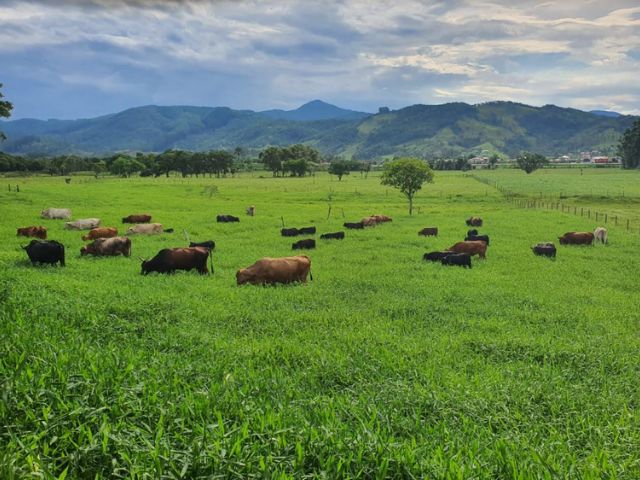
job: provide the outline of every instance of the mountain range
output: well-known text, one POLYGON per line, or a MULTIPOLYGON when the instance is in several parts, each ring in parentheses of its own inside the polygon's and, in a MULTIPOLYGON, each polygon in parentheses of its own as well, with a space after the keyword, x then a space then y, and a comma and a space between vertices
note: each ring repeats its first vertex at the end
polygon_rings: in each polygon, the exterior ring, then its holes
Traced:
POLYGON ((26 119, 0 122, 0 129, 9 139, 1 145, 4 152, 35 155, 80 154, 98 155, 123 151, 161 152, 169 148, 191 150, 230 149, 240 146, 251 149, 259 149, 270 145, 309 144, 326 154, 365 159, 397 155, 409 155, 427 158, 486 152, 513 155, 525 150, 551 155, 590 150, 612 154, 622 133, 633 123, 635 117, 604 112, 589 112, 550 105, 535 107, 512 102, 492 102, 474 105, 463 103, 450 103, 438 105, 415 105, 395 110, 382 109, 376 114, 347 110, 316 100, 293 110, 271 110, 260 112, 248 110, 234 110, 226 107, 146 106, 133 108, 117 113, 89 119, 69 120, 44 120, 26 119))

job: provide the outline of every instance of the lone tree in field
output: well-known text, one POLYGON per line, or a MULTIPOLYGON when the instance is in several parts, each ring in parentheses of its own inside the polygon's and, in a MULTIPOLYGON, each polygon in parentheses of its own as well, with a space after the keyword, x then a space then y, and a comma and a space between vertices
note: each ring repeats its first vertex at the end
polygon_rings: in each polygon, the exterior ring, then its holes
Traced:
POLYGON ((337 176, 340 182, 344 175, 349 175, 351 168, 351 163, 343 160, 335 160, 330 163, 328 169, 329 174, 337 176))
POLYGON ((549 162, 547 158, 541 154, 528 152, 523 152, 516 158, 516 162, 519 168, 523 170, 528 174, 548 164, 549 162))
POLYGON ((636 168, 640 167, 640 120, 636 120, 630 128, 626 130, 621 139, 618 148, 618 153, 621 158, 623 167, 626 168, 636 168))
MULTIPOLYGON (((5 98, 0 90, 0 117, 9 118, 11 114, 11 110, 13 109, 13 104, 1 98, 5 98)), ((0 141, 6 140, 6 137, 2 131, 0 131, 0 141)), ((2 88, 3 84, 0 82, 0 89, 2 88)))
POLYGON ((397 189, 406 196, 409 201, 409 214, 412 215, 413 205, 413 199, 416 193, 421 189, 423 184, 433 182, 433 171, 427 163, 417 158, 401 158, 385 163, 383 174, 381 180, 381 184, 391 186, 397 189))

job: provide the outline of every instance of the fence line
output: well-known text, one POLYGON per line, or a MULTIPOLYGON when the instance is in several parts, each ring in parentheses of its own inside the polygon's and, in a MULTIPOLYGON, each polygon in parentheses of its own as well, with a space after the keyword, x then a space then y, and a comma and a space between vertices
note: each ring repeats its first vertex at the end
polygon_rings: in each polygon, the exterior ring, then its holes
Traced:
POLYGON ((592 219, 596 222, 600 222, 606 225, 625 228, 626 232, 631 233, 640 232, 640 225, 633 225, 630 219, 584 207, 579 207, 575 205, 570 205, 547 198, 534 198, 513 192, 487 179, 481 178, 473 174, 468 174, 464 176, 470 177, 479 182, 492 187, 499 191, 507 201, 520 208, 552 210, 560 211, 562 213, 572 214, 583 218, 592 219))

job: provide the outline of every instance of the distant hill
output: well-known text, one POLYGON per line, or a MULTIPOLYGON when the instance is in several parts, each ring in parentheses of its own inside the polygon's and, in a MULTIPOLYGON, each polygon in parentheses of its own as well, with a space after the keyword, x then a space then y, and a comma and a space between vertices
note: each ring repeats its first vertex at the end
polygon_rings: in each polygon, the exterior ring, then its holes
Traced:
POLYGON ((600 116, 611 117, 616 118, 621 116, 621 114, 617 112, 612 111, 598 110, 591 110, 589 113, 600 116))
POLYGON ((370 116, 370 113, 360 112, 341 108, 327 103, 320 100, 313 100, 294 110, 284 111, 286 110, 268 110, 259 113, 275 119, 280 119, 296 121, 307 121, 330 120, 358 120, 370 116))
POLYGON ((160 152, 170 148, 204 150, 242 146, 252 148, 295 143, 304 143, 314 146, 325 153, 365 159, 397 155, 413 155, 425 158, 471 153, 494 152, 514 155, 525 149, 549 155, 586 150, 599 150, 605 153, 613 153, 622 132, 631 125, 635 117, 625 116, 612 117, 551 105, 536 107, 510 102, 493 102, 476 105, 453 103, 438 105, 415 105, 384 113, 371 114, 358 118, 323 118, 321 112, 351 112, 315 100, 289 113, 297 112, 298 118, 274 118, 273 113, 236 110, 224 107, 146 106, 91 119, 69 120, 21 120, 0 122, 0 128, 9 138, 0 147, 10 153, 35 154, 102 154, 120 151, 147 151, 160 152))

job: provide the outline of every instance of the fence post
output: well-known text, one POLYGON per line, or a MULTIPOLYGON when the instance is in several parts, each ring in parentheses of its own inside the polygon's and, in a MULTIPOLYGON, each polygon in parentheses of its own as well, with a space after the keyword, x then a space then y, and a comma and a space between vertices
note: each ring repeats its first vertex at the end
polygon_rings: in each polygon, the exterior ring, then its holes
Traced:
POLYGON ((578 214, 577 213, 577 208, 578 207, 574 206, 574 215, 578 214))
POLYGON ((606 212, 605 214, 605 218, 604 220, 605 224, 606 224, 608 219, 608 215, 606 212))
POLYGON ((595 212, 595 219, 597 223, 598 220, 598 212, 595 212))
POLYGON ((583 207, 581 207, 581 217, 583 217, 583 207))
POLYGON ((626 230, 628 233, 629 229, 629 221, 627 218, 626 225, 626 230))
POLYGON ((590 208, 588 211, 588 218, 590 219, 591 218, 590 213, 590 208))
POLYGON ((617 214, 614 218, 615 224, 616 227, 618 224, 618 217, 617 214))

